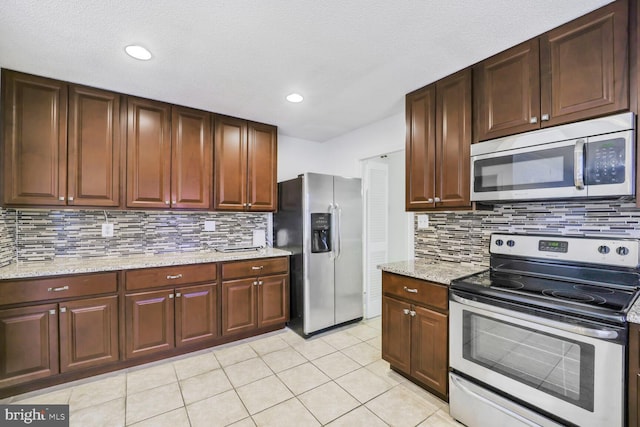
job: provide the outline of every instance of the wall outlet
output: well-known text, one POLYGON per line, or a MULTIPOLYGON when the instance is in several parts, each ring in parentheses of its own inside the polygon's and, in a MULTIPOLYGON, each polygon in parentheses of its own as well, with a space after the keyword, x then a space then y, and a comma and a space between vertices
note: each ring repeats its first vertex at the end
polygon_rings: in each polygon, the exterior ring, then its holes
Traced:
POLYGON ((419 214, 421 215, 417 215, 418 221, 418 229, 427 229, 429 226, 429 219, 428 215, 424 214, 419 214))
POLYGON ((110 223, 103 223, 102 226, 102 237, 113 237, 114 235, 114 224, 110 223))
POLYGON ((209 220, 205 220, 204 223, 204 231, 214 231, 216 230, 215 225, 215 221, 209 220))

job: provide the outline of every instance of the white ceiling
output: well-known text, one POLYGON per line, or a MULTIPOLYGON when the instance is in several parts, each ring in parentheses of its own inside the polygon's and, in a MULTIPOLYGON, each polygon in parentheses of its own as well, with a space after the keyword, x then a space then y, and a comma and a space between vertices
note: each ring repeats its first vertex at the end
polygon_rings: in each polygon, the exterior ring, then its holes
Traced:
POLYGON ((606 0, 183 0, 0 0, 0 67, 13 69, 278 125, 284 135, 321 142, 401 111, 404 104, 404 94, 610 2, 606 0), (154 58, 146 63, 125 56, 124 45, 140 43, 152 51, 154 58), (283 97, 294 91, 304 94, 305 102, 291 105, 283 97))

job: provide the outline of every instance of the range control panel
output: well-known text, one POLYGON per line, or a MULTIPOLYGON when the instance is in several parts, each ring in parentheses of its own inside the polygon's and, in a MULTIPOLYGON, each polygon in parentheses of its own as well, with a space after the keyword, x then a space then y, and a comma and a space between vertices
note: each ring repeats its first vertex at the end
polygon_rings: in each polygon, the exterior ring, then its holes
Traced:
POLYGON ((636 239, 598 238, 508 234, 491 234, 490 253, 495 254, 579 262, 624 267, 637 268, 640 264, 640 241, 636 239))

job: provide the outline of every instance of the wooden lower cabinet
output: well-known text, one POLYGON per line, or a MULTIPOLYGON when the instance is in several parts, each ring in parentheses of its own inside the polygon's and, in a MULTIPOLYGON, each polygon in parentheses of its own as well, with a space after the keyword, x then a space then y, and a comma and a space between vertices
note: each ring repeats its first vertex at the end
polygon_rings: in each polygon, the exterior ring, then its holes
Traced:
POLYGON ((216 284, 205 284, 171 289, 130 294, 125 296, 126 304, 126 358, 152 354, 218 337, 216 284))
POLYGON ((446 400, 448 393, 448 315, 438 297, 442 286, 383 272, 382 325, 382 358, 390 363, 391 367, 419 383, 446 400), (433 310, 423 302, 411 301, 412 297, 423 300, 426 294, 433 299, 433 310), (417 292, 406 295, 400 293, 407 289, 417 292), (397 284, 406 281, 406 286, 398 288, 397 284))
POLYGON ((41 305, 12 309, 0 310, 0 388, 30 381, 50 376, 58 373, 58 327, 57 304, 45 304, 41 305))
POLYGON ((174 347, 174 316, 173 289, 168 290, 154 291, 125 295, 126 306, 125 310, 126 338, 126 357, 129 358, 163 351, 174 347))
POLYGON ((60 335, 60 372, 65 372, 117 361, 119 357, 118 334, 118 297, 114 295, 106 297, 85 299, 60 303, 59 315, 60 335))
POLYGON ((288 295, 288 275, 279 275, 275 276, 259 277, 227 281, 222 282, 222 311, 223 315, 222 326, 222 335, 229 335, 247 332, 257 328, 266 327, 285 323, 289 318, 288 295))
POLYGON ((183 287, 176 289, 175 307, 175 334, 176 346, 179 347, 212 338, 218 336, 217 286, 212 284, 207 285, 183 287))

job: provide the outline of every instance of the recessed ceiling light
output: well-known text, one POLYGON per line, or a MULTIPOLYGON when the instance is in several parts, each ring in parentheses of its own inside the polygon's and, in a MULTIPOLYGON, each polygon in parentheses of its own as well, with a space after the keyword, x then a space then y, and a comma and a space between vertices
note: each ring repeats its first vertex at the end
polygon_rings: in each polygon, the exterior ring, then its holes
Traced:
POLYGON ((303 96, 297 93, 292 93, 288 95, 287 94, 286 99, 290 102, 295 103, 299 103, 303 101, 303 96))
POLYGON ((147 60, 151 59, 152 55, 150 51, 143 47, 138 45, 130 45, 125 47, 125 50, 128 55, 136 59, 143 60, 147 60))

